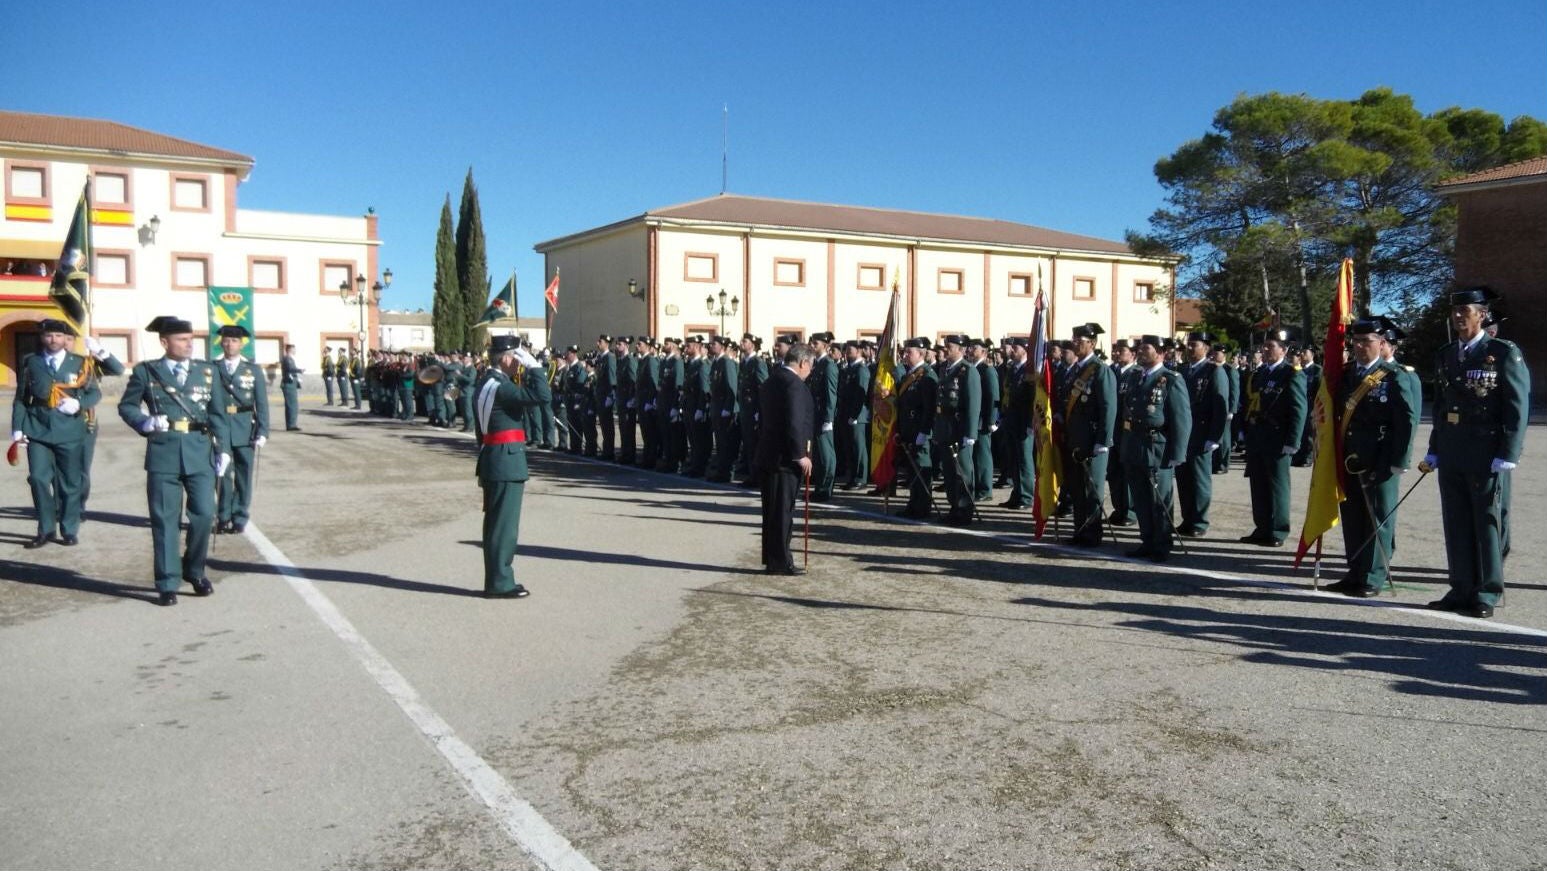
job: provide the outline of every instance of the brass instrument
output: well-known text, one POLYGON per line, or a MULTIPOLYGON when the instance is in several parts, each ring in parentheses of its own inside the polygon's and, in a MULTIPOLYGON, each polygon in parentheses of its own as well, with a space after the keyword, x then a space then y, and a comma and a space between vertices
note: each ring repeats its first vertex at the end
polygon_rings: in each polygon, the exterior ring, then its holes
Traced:
POLYGON ((454 384, 445 391, 444 398, 449 401, 457 401, 461 395, 461 390, 460 386, 454 384))
POLYGON ((439 383, 445 379, 446 375, 445 368, 438 363, 430 363, 419 369, 415 377, 419 384, 430 385, 439 383))

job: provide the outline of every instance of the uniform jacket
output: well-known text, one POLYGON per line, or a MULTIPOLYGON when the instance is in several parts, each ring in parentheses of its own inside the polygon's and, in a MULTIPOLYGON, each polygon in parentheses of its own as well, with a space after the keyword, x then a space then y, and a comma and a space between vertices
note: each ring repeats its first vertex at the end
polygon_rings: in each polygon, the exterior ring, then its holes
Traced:
POLYGON ((1122 444, 1120 461, 1123 465, 1157 469, 1176 466, 1185 460, 1192 427, 1190 397, 1182 375, 1163 366, 1153 373, 1148 373, 1136 365, 1127 375, 1129 382, 1124 401, 1122 423, 1125 433, 1122 444))
POLYGON ((1000 386, 998 374, 987 361, 974 364, 980 379, 980 402, 979 435, 989 434, 992 428, 999 423, 1000 409, 1000 386))
MULTIPOLYGON (((1378 361, 1373 368, 1385 373, 1350 411, 1346 405, 1365 379, 1358 362, 1349 361, 1345 366, 1335 400, 1342 420, 1345 464, 1366 469, 1371 482, 1382 482, 1393 476, 1392 468, 1405 469, 1409 464, 1411 449, 1419 418, 1419 403, 1411 399, 1402 368, 1386 361, 1378 361)), ((1357 478, 1349 483, 1358 487, 1357 478)))
POLYGON ((1182 370, 1191 398, 1192 429, 1187 452, 1189 458, 1196 457, 1204 453, 1204 444, 1211 442, 1217 445, 1223 441, 1228 421, 1229 395, 1229 380, 1222 367, 1206 359, 1195 365, 1190 364, 1182 370))
POLYGON ((87 371, 87 358, 67 351, 57 371, 51 371, 45 357, 40 354, 27 355, 22 365, 12 409, 12 432, 20 431, 29 439, 46 444, 68 444, 84 440, 87 435, 87 411, 100 403, 101 393, 96 378, 87 371), (51 407, 52 384, 70 383, 81 379, 82 372, 88 372, 81 387, 65 389, 66 395, 75 396, 82 408, 72 416, 51 407))
POLYGON ((829 357, 824 355, 814 361, 811 372, 806 383, 811 393, 814 406, 814 423, 818 432, 824 424, 832 423, 835 419, 837 403, 837 366, 829 357))
POLYGON ((659 358, 653 354, 639 358, 636 370, 634 399, 636 409, 644 414, 647 403, 653 411, 658 399, 660 363, 659 358))
POLYGON ((591 403, 593 398, 590 386, 591 374, 583 363, 578 360, 566 368, 565 373, 564 390, 571 412, 582 415, 593 412, 591 403))
POLYGON ((1058 393, 1054 414, 1063 416, 1064 447, 1067 451, 1089 457, 1096 446, 1112 447, 1117 417, 1117 393, 1115 377, 1109 367, 1093 355, 1088 360, 1071 368, 1058 393))
POLYGON ((676 410, 681 414, 682 386, 684 378, 684 366, 680 353, 661 358, 659 365, 657 408, 664 411, 676 410))
POLYGON ((268 437, 269 431, 269 409, 265 378, 260 368, 251 361, 241 358, 234 373, 226 373, 224 360, 217 360, 212 365, 228 396, 228 403, 225 408, 230 434, 229 445, 233 447, 249 447, 256 436, 268 437))
POLYGON ((870 419, 869 394, 871 380, 870 368, 863 362, 845 364, 841 370, 836 412, 838 418, 844 422, 867 423, 870 419))
POLYGON ((213 474, 214 453, 228 451, 231 444, 230 424, 226 409, 232 402, 212 363, 190 359, 184 385, 178 388, 170 359, 163 357, 135 364, 118 407, 119 417, 137 431, 148 415, 165 415, 174 426, 181 421, 189 423, 187 432, 169 431, 143 434, 146 440, 145 471, 158 474, 187 475, 213 474))
POLYGON ((1126 368, 1114 363, 1108 367, 1112 370, 1116 386, 1117 406, 1119 410, 1119 419, 1114 434, 1114 442, 1112 448, 1113 458, 1120 464, 1122 460, 1122 445, 1126 431, 1121 425, 1122 416, 1126 407, 1126 400, 1133 383, 1129 376, 1135 372, 1142 371, 1136 363, 1130 363, 1126 368))
POLYGON ((1462 359, 1460 341, 1446 345, 1437 353, 1435 370, 1439 373, 1428 452, 1438 457, 1441 469, 1447 466, 1465 474, 1488 475, 1493 458, 1517 463, 1522 449, 1528 415, 1530 377, 1519 348, 1507 340, 1483 336, 1462 359))
POLYGON ((613 398, 617 385, 617 360, 616 355, 610 352, 599 354, 595 362, 593 375, 591 382, 593 397, 597 411, 601 411, 606 400, 613 398))
POLYGON ((939 383, 938 377, 930 365, 921 363, 916 369, 908 371, 899 377, 896 401, 897 422, 895 431, 897 440, 902 450, 912 450, 921 468, 928 468, 930 464, 930 444, 928 440, 921 446, 915 447, 918 435, 922 434, 927 436, 933 433, 939 383))
POLYGON ((529 478, 525 444, 518 442, 483 444, 487 435, 521 428, 527 408, 547 403, 551 397, 544 377, 529 378, 524 375, 520 384, 496 367, 490 367, 479 381, 474 399, 481 445, 476 465, 476 474, 480 483, 525 481, 529 478))
POLYGON ((335 376, 335 365, 332 357, 324 353, 321 362, 321 371, 324 378, 331 379, 335 376))
POLYGON ((759 397, 761 432, 753 458, 754 469, 760 473, 786 468, 807 455, 813 429, 813 404, 810 392, 797 375, 781 364, 775 368, 763 385, 759 397))
POLYGON ((718 419, 726 412, 733 416, 738 412, 738 388, 739 366, 729 354, 725 353, 713 359, 709 365, 710 373, 709 415, 713 419, 718 419))
POLYGON ((709 362, 701 356, 690 359, 684 363, 685 373, 683 405, 684 415, 691 418, 694 413, 707 409, 708 397, 710 385, 709 362))
POLYGON ((936 394, 936 409, 933 425, 933 437, 936 442, 946 446, 960 445, 963 439, 976 439, 981 413, 981 379, 975 367, 964 359, 953 365, 947 365, 940 376, 936 394))
POLYGON ((1247 400, 1247 458, 1273 459, 1282 454, 1284 448, 1299 448, 1307 411, 1307 397, 1303 375, 1285 359, 1270 371, 1265 363, 1252 373, 1247 400))
POLYGON ((301 375, 303 371, 295 362, 292 355, 287 354, 281 358, 281 373, 282 387, 288 389, 294 389, 299 387, 301 383, 301 375))
POLYGON ((616 408, 621 410, 634 404, 638 367, 638 359, 633 353, 627 353, 621 356, 616 357, 616 371, 615 404, 616 408))
POLYGON ((743 417, 756 413, 760 414, 761 387, 769 377, 768 361, 755 353, 743 358, 739 363, 738 385, 741 413, 743 417))
POLYGON ((1032 410, 1035 399, 1035 385, 1030 378, 1032 372, 1029 360, 1024 364, 1007 363, 1004 388, 1002 393, 1004 409, 1002 420, 1003 427, 1011 429, 1013 435, 1024 436, 1031 423, 1032 410))

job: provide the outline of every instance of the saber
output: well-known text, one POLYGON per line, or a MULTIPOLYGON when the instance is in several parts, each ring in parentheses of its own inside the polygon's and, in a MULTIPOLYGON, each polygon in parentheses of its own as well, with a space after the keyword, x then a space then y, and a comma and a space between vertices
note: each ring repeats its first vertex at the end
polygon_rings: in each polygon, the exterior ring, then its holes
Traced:
MULTIPOLYGON (((809 568, 809 535, 810 513, 810 482, 811 476, 809 464, 804 476, 804 517, 803 540, 803 568, 809 568)), ((807 453, 809 458, 810 442, 808 439, 807 446, 807 453)))
POLYGON ((1350 562, 1363 553, 1365 549, 1374 541, 1379 532, 1418 486, 1430 474, 1430 470, 1420 468, 1420 476, 1402 497, 1379 522, 1372 533, 1354 553, 1346 558, 1350 562))
POLYGON ((1159 468, 1151 468, 1149 478, 1152 494, 1152 511, 1157 515, 1161 514, 1163 510, 1165 532, 1172 546, 1178 548, 1184 556, 1188 555, 1187 547, 1183 538, 1176 535, 1174 529, 1174 520, 1172 516, 1172 506, 1162 505, 1159 495, 1158 476, 1159 468))
POLYGON ((949 448, 953 458, 953 464, 958 474, 959 483, 969 505, 975 522, 981 523, 982 519, 976 505, 970 480, 961 461, 959 443, 949 448))
MULTIPOLYGON (((910 452, 910 446, 899 444, 902 449, 901 453, 908 461, 916 480, 922 482, 931 505, 931 509, 938 514, 939 510, 928 482, 925 481, 920 468, 915 459, 910 452)), ((911 447, 916 449, 916 445, 911 447)))
MULTIPOLYGON (((1380 555, 1386 562, 1386 588, 1395 597, 1396 591, 1391 577, 1392 567, 1391 556, 1384 543, 1379 538, 1379 531, 1384 525, 1384 521, 1377 523, 1371 503, 1367 469, 1361 469, 1354 473, 1358 479, 1366 514, 1372 524, 1376 524, 1375 531, 1371 538, 1377 545, 1377 549, 1380 555)), ((1351 455, 1345 461, 1345 468, 1349 465, 1348 460, 1354 459, 1355 455, 1351 455)))

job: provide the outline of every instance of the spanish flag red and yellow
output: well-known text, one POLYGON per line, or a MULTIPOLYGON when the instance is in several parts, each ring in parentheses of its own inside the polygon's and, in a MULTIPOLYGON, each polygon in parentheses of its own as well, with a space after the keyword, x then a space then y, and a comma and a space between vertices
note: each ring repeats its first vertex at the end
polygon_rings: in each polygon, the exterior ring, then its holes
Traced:
POLYGON ((871 385, 869 400, 871 408, 870 479, 876 487, 885 490, 895 481, 895 457, 896 445, 893 437, 896 421, 895 399, 896 387, 896 330, 899 294, 897 281, 894 276, 888 313, 882 335, 879 340, 877 370, 871 385))
POLYGON ((1353 260, 1345 257, 1341 265, 1325 338, 1322 375, 1312 411, 1317 441, 1317 450, 1304 521, 1295 559, 1296 568, 1313 544, 1339 523, 1339 507, 1346 497, 1343 485, 1343 447, 1341 441, 1340 411, 1335 402, 1337 386, 1341 383, 1344 364, 1344 349, 1347 326, 1352 322, 1353 260))

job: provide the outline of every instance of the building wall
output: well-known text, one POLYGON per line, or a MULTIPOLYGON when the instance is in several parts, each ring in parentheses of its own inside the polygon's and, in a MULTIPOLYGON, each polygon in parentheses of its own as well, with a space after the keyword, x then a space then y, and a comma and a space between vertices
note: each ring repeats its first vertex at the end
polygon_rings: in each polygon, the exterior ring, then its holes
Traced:
MULTIPOLYGON (((723 319, 725 334, 739 336, 748 330, 746 301, 747 267, 752 261, 744 250, 747 242, 743 234, 732 231, 701 232, 662 227, 656 232, 656 295, 654 299, 656 332, 662 336, 682 337, 684 333, 697 332, 706 335, 720 330, 722 319, 709 313, 708 299, 714 296, 716 308, 720 290, 727 292, 727 309, 732 296, 739 301, 734 315, 728 315, 723 319)), ((612 332, 628 332, 632 330, 616 329, 612 332)))
POLYGON ((549 252, 545 258, 544 287, 551 280, 556 270, 561 272, 558 309, 553 319, 553 334, 556 342, 567 345, 573 343, 589 350, 598 334, 643 334, 648 332, 650 280, 647 255, 648 233, 643 226, 635 225, 605 236, 549 252), (626 288, 630 278, 638 283, 639 297, 630 297, 626 288))
MULTIPOLYGON (((1456 194, 1458 225, 1456 252, 1456 279, 1459 285, 1488 285, 1504 295, 1498 310, 1510 318, 1500 328, 1500 335, 1520 345, 1535 385, 1542 385, 1547 374, 1547 337, 1534 327, 1547 322, 1547 289, 1542 282, 1547 273, 1547 179, 1538 182, 1456 194)), ((1539 386, 1534 393, 1544 395, 1539 386)))
MULTIPOLYGON (((207 166, 163 166, 92 157, 89 162, 47 159, 0 152, 0 163, 47 164, 50 207, 48 220, 0 219, 0 239, 51 243, 54 258, 67 232, 79 193, 90 172, 128 175, 129 203, 106 203, 101 182, 94 184, 94 207, 127 212, 128 224, 93 224, 92 233, 98 261, 93 265, 93 331, 127 363, 161 355, 158 337, 143 330, 153 316, 167 314, 191 320, 199 334, 198 345, 209 321, 206 286, 253 286, 255 273, 271 271, 264 263, 275 264, 279 288, 254 288, 253 313, 259 364, 277 364, 284 342, 296 343, 298 363, 309 371, 317 371, 323 348, 354 345, 361 330, 359 306, 342 304, 333 278, 363 273, 374 282, 378 273, 374 217, 345 217, 242 210, 237 208, 235 172, 207 166), (205 206, 195 209, 173 201, 178 181, 204 183, 205 206), (179 286, 179 259, 204 263, 202 286, 179 286), (146 227, 153 215, 161 221, 153 241, 146 227)), ((0 382, 13 383, 10 357, 0 361, 0 382)), ((366 309, 366 333, 373 333, 374 310, 366 309)), ((35 316, 55 313, 37 308, 35 316)))

